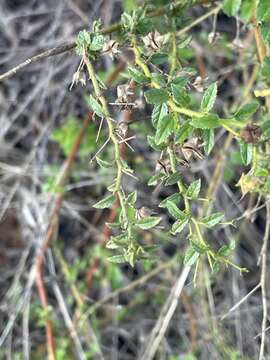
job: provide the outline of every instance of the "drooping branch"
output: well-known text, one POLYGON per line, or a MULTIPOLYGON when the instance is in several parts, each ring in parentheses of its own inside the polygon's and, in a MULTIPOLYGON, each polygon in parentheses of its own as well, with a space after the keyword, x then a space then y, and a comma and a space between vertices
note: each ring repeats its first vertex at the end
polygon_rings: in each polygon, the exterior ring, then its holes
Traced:
MULTIPOLYGON (((72 42, 55 47, 44 51, 28 59, 16 66, 1 75, 0 76, 0 81, 6 80, 10 78, 15 75, 15 74, 29 65, 42 60, 46 58, 62 54, 69 51, 73 50, 76 46, 76 42, 72 40, 72 42)), ((155 11, 148 12, 148 17, 156 17, 166 13, 167 11, 171 11, 175 10, 178 6, 183 6, 184 4, 183 0, 179 0, 181 1, 176 2, 172 8, 171 4, 163 6, 163 7, 155 11)), ((117 23, 112 25, 101 30, 101 34, 105 35, 113 33, 121 30, 121 23, 117 23)), ((198 0, 194 5, 206 4, 213 2, 213 0, 198 0)))

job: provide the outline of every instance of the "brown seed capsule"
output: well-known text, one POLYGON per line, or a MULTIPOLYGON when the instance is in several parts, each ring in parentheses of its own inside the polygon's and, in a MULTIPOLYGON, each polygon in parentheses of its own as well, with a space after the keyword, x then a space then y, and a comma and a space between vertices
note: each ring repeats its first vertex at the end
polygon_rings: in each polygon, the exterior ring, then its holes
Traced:
POLYGON ((247 143, 255 144, 259 142, 262 134, 262 131, 260 125, 250 123, 246 125, 246 127, 241 130, 240 135, 242 140, 247 143))
POLYGON ((156 172, 160 171, 164 171, 167 174, 170 169, 170 163, 168 159, 165 159, 161 160, 157 160, 156 167, 156 172))
POLYGON ((80 70, 78 70, 73 74, 72 83, 70 87, 70 91, 73 87, 75 85, 73 84, 78 85, 79 82, 82 86, 85 86, 86 84, 86 77, 84 73, 80 70))
POLYGON ((119 44, 114 40, 109 40, 108 42, 104 44, 103 48, 103 52, 104 54, 108 54, 112 59, 118 54, 121 52, 118 50, 119 44))
POLYGON ((126 103, 132 100, 134 95, 134 91, 130 86, 130 84, 123 84, 118 86, 117 87, 117 100, 118 102, 122 102, 126 103))
POLYGON ((160 49, 164 43, 165 42, 165 38, 163 34, 162 36, 156 29, 154 32, 151 32, 146 35, 147 36, 142 37, 142 39, 145 45, 149 50, 156 51, 160 49))
POLYGON ((208 38, 208 42, 211 44, 215 43, 217 40, 221 39, 221 36, 219 32, 217 32, 213 31, 209 33, 208 38))
POLYGON ((207 85, 208 78, 202 78, 201 76, 197 76, 195 80, 192 84, 195 89, 199 92, 203 92, 205 89, 205 88, 207 85))
POLYGON ((117 128, 119 135, 123 137, 126 137, 128 130, 128 125, 127 123, 122 121, 123 122, 120 122, 117 128))
POLYGON ((183 155, 186 161, 188 162, 194 158, 204 159, 203 158, 203 156, 199 149, 201 145, 199 143, 199 139, 197 138, 192 138, 185 142, 181 149, 183 155))
POLYGON ((147 207, 145 206, 142 207, 136 211, 136 215, 137 219, 141 219, 151 216, 153 213, 153 211, 147 207))

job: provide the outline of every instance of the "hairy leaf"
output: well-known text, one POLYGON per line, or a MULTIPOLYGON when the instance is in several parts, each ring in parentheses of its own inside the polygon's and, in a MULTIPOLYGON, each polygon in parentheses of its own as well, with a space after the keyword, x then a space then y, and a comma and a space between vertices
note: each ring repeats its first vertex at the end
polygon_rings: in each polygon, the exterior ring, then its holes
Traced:
POLYGON ((211 84, 206 91, 203 96, 201 103, 201 111, 206 112, 208 113, 213 107, 216 99, 217 93, 217 84, 216 82, 212 84, 211 84))
POLYGON ((115 197, 114 195, 110 195, 105 198, 101 200, 100 201, 93 205, 93 207, 99 209, 110 208, 115 201, 115 197))
POLYGON ((164 103, 169 99, 169 95, 168 94, 165 90, 159 89, 152 89, 148 90, 144 93, 147 103, 155 105, 158 105, 164 103))

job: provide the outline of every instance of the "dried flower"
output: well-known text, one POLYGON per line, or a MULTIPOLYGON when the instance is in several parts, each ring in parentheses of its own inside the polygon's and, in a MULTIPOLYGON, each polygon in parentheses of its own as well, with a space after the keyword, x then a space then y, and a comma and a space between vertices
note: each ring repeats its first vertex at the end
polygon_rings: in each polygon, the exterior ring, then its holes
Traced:
POLYGON ((219 32, 215 32, 213 31, 209 33, 208 37, 208 41, 211 45, 212 44, 221 38, 221 36, 219 32))
POLYGON ((103 52, 104 54, 108 54, 112 59, 118 54, 120 53, 119 49, 118 51, 119 43, 114 40, 110 40, 104 44, 103 48, 103 52))
POLYGON ((142 37, 142 40, 147 48, 152 51, 156 51, 160 49, 163 45, 165 41, 165 36, 160 34, 156 29, 155 31, 148 33, 146 36, 142 37))
POLYGON ((118 133, 120 136, 125 138, 127 134, 128 130, 128 124, 125 122, 123 121, 119 123, 117 129, 118 133))
POLYGON ((188 163, 194 158, 204 159, 203 158, 203 156, 199 149, 202 146, 199 144, 199 140, 196 136, 196 138, 192 138, 186 141, 182 147, 181 150, 183 155, 185 159, 188 163))
POLYGON ((167 174, 171 167, 170 165, 170 161, 167 159, 161 159, 163 160, 158 159, 156 165, 156 169, 155 167, 156 172, 163 171, 167 174))
POLYGON ((70 87, 70 91, 73 87, 75 83, 76 86, 79 82, 82 86, 84 86, 86 85, 86 77, 84 73, 80 70, 77 70, 73 75, 72 82, 70 87))
POLYGON ((201 76, 197 76, 195 80, 192 84, 195 89, 199 92, 203 92, 204 91, 206 86, 207 86, 207 82, 208 78, 204 78, 204 80, 201 76))
POLYGON ((256 191, 260 183, 258 177, 256 177, 248 173, 249 174, 242 174, 241 177, 236 185, 240 187, 242 192, 242 199, 247 193, 256 191))
POLYGON ((239 51, 240 50, 244 49, 244 45, 242 41, 238 38, 235 38, 232 43, 234 49, 239 51))
POLYGON ((117 98, 115 102, 116 105, 119 105, 123 107, 123 109, 127 109, 128 107, 132 107, 135 105, 134 102, 134 97, 135 93, 134 90, 130 84, 131 83, 127 84, 124 84, 117 86, 117 98))
POLYGON ((249 123, 240 131, 240 135, 243 141, 247 143, 255 144, 259 142, 262 134, 262 131, 260 126, 256 124, 249 123))
POLYGON ((136 217, 137 219, 141 219, 151 216, 153 213, 153 211, 147 207, 145 206, 142 207, 136 211, 136 217))

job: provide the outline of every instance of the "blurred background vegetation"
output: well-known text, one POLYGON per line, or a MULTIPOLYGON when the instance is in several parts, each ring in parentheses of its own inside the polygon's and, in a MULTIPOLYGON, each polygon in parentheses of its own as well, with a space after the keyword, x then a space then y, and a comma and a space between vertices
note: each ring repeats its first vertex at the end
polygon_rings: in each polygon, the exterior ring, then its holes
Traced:
MULTIPOLYGON (((93 89, 85 74, 79 79, 74 78, 81 59, 72 50, 32 64, 0 84, 0 344, 0 359, 43 359, 47 357, 48 325, 52 327, 57 360, 80 359, 140 359, 142 352, 181 270, 186 243, 184 236, 172 236, 168 230, 174 221, 158 203, 175 192, 176 185, 165 187, 146 185, 156 169, 158 157, 147 141, 147 136, 154 134, 151 119, 151 109, 141 91, 137 92, 137 105, 135 109, 114 108, 115 120, 129 122, 129 136, 136 136, 131 142, 132 149, 124 145, 121 152, 137 178, 124 177, 124 187, 128 193, 138 190, 137 209, 147 206, 162 217, 162 223, 152 231, 137 232, 136 237, 148 245, 160 245, 158 252, 146 261, 137 262, 134 266, 109 262, 107 258, 113 254, 104 246, 112 233, 105 223, 114 221, 118 211, 116 206, 101 211, 92 207, 106 192, 113 179, 112 169, 105 164, 112 159, 113 146, 109 143, 102 153, 103 167, 98 166, 99 159, 90 161, 106 140, 106 131, 99 134, 99 120, 89 121, 89 107, 85 98, 93 89), (34 285, 33 266, 39 246, 52 229, 52 241, 45 257, 42 282, 47 294, 45 301, 34 285), (64 181, 61 177, 68 167, 64 181)), ((173 317, 155 355, 155 359, 181 360, 210 359, 254 359, 258 357, 261 337, 262 306, 260 284, 260 270, 257 264, 265 231, 266 220, 264 194, 254 193, 241 196, 255 188, 254 178, 239 183, 242 174, 249 170, 235 140, 221 127, 215 131, 216 143, 210 155, 195 160, 183 170, 183 176, 189 183, 201 177, 204 190, 210 185, 216 211, 224 212, 227 221, 236 220, 233 226, 222 226, 206 234, 208 240, 217 248, 234 241, 236 246, 232 254, 233 262, 249 270, 241 275, 237 269, 222 266, 216 274, 201 270, 195 287, 191 276, 186 284, 173 317), (228 311, 242 299, 246 300, 234 310, 228 311)), ((185 99, 193 106, 200 104, 203 90, 216 80, 219 86, 215 109, 222 117, 234 113, 244 101, 253 101, 255 84, 259 89, 269 78, 269 61, 259 67, 253 27, 247 20, 250 1, 244 1, 238 17, 230 17, 222 11, 192 24, 219 3, 212 1, 188 1, 177 26, 181 28, 194 24, 179 41, 176 51, 182 65, 190 72, 190 87, 185 99)), ((81 29, 90 29, 94 20, 101 19, 104 28, 119 21, 123 11, 129 12, 148 4, 154 9, 169 3, 164 0, 141 1, 137 0, 1 0, 0 5, 0 74, 42 51, 73 41, 81 29)), ((129 48, 124 48, 115 59, 103 55, 95 65, 99 80, 107 84, 106 97, 113 104, 117 95, 117 87, 129 79, 126 63, 134 61, 129 48)), ((269 117, 260 114, 256 119, 262 124, 266 142, 270 135, 269 117)), ((155 65, 165 68, 171 53, 159 53, 155 65)), ((166 32, 166 14, 155 23, 160 33, 166 32)), ((196 211, 204 205, 201 201, 193 205, 196 211)), ((270 346, 266 339, 266 360, 270 346)), ((265 157, 266 167, 270 164, 265 157)))

